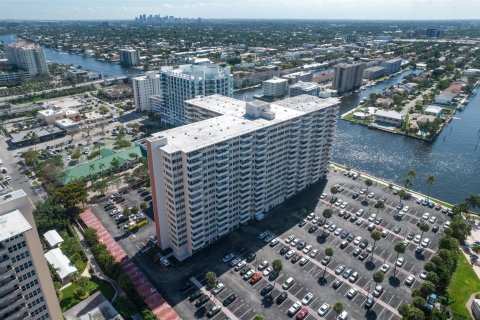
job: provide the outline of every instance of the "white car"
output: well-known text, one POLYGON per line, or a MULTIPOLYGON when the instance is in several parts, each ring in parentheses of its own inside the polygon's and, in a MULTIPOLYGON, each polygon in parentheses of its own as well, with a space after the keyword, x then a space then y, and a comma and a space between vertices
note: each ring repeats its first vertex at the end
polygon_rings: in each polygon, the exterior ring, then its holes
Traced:
POLYGON ((380 271, 384 272, 382 273, 387 273, 390 268, 391 267, 387 264, 383 264, 380 268, 380 271))
POLYGON ((303 305, 307 305, 311 302, 313 298, 313 294, 311 293, 307 293, 302 300, 303 301, 301 301, 303 305))
POLYGON ((160 260, 162 264, 166 267, 169 267, 171 265, 168 259, 166 258, 161 258, 160 260))
POLYGON ((225 285, 222 283, 218 283, 217 285, 212 291, 213 294, 216 295, 218 294, 225 289, 225 285))
POLYGON ((406 281, 404 281, 407 286, 411 286, 415 280, 415 277, 411 275, 410 275, 404 280, 406 281))
POLYGON ((305 254, 308 254, 312 249, 312 245, 308 245, 301 251, 305 254))
POLYGON ((263 232, 261 233, 260 233, 258 237, 260 238, 258 239, 263 239, 269 235, 269 233, 267 232, 263 232))
POLYGON ((326 315, 330 308, 330 305, 326 303, 325 303, 318 309, 317 313, 321 316, 322 316, 322 317, 326 315))
POLYGON ((446 221, 443 225, 443 228, 449 228, 451 223, 450 221, 446 221))
POLYGON ((263 276, 267 277, 273 270, 273 267, 270 266, 268 267, 262 272, 263 276))
POLYGON ((269 262, 267 260, 263 260, 258 266, 258 270, 260 271, 268 267, 269 266, 269 262))
POLYGON ((347 292, 347 296, 349 299, 353 299, 356 296, 358 291, 356 290, 358 289, 352 288, 347 292))
POLYGON ((243 260, 242 261, 238 263, 235 267, 235 271, 239 271, 241 269, 245 266, 246 266, 246 262, 247 261, 243 260))
POLYGON ((293 235, 288 236, 285 240, 285 243, 289 244, 289 243, 295 239, 295 236, 293 235))
POLYGON ((224 263, 228 263, 230 261, 235 257, 233 253, 231 253, 229 254, 224 257, 223 258, 222 260, 224 263))
POLYGON ((309 256, 310 254, 310 258, 311 256, 312 258, 316 256, 316 254, 317 256, 319 252, 318 249, 314 249, 310 252, 309 256))
POLYGON ((300 242, 300 239, 299 238, 295 238, 295 240, 294 238, 290 244, 293 248, 294 247, 300 242))
POLYGON ((341 228, 337 228, 334 233, 335 236, 339 236, 343 231, 343 229, 341 228))
POLYGON ((293 250, 288 251, 285 255, 285 258, 288 259, 290 259, 295 253, 295 251, 293 250))
POLYGON ((354 223, 359 226, 360 225, 364 222, 364 219, 362 218, 358 218, 356 222, 354 223))
POLYGON ((430 239, 428 238, 424 238, 421 243, 421 246, 425 248, 427 248, 430 243, 430 239))
POLYGON ((348 202, 344 201, 340 206, 340 208, 344 209, 348 206, 348 202))
POLYGON ((313 224, 317 224, 319 222, 320 218, 319 217, 315 217, 312 221, 313 224))
POLYGON ((420 278, 422 279, 426 279, 427 277, 427 272, 426 271, 422 271, 420 274, 420 278))
POLYGON ((302 305, 300 301, 297 301, 288 309, 287 313, 291 316, 295 315, 300 309, 302 305))
POLYGON ((374 192, 370 192, 368 195, 368 198, 372 198, 376 195, 375 194, 374 192))
POLYGON ((406 213, 407 212, 409 211, 410 207, 408 206, 404 206, 402 210, 402 211, 406 213))
POLYGON ((376 214, 372 214, 368 219, 368 221, 372 222, 376 219, 377 215, 376 214))
POLYGON ((362 238, 361 236, 357 236, 354 240, 354 244, 357 245, 359 245, 362 239, 362 238))
POLYGON ((416 235, 413 240, 413 242, 418 244, 419 242, 420 244, 421 236, 422 235, 416 235))
POLYGON ((429 222, 433 224, 437 221, 437 217, 433 216, 431 216, 429 220, 429 222))
POLYGON ((405 262, 405 261, 404 257, 399 257, 396 262, 396 264, 398 267, 402 267, 405 262))
POLYGON ((359 209, 356 213, 355 215, 358 217, 361 217, 364 213, 364 209, 359 209))
POLYGON ((429 219, 430 215, 428 212, 426 212, 422 215, 422 219, 427 220, 429 219))
POLYGON ((274 239, 270 241, 270 246, 272 247, 276 246, 279 242, 279 239, 275 239, 277 238, 274 239))
POLYGON ((307 220, 312 220, 314 218, 315 214, 314 213, 310 213, 307 217, 307 220))
POLYGON ((243 277, 244 280, 248 280, 256 273, 252 270, 249 270, 243 277))

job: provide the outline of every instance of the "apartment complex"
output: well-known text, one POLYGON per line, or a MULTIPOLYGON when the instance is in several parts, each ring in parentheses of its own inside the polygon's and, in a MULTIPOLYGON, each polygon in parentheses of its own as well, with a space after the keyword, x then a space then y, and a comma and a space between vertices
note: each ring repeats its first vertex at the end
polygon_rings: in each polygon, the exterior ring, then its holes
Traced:
POLYGON ((160 94, 160 75, 153 71, 149 71, 143 76, 133 78, 133 88, 135 105, 137 110, 149 112, 152 111, 150 103, 150 96, 160 94))
POLYGON ((0 319, 33 319, 37 320, 52 319, 62 319, 62 315, 45 259, 37 231, 34 224, 33 217, 29 217, 31 221, 27 221, 27 216, 17 209, 13 209, 20 201, 26 201, 24 192, 20 190, 9 194, 7 201, 3 195, 0 204, 1 209, 0 218, 0 319))
POLYGON ((306 82, 300 81, 295 84, 290 86, 289 89, 289 97, 293 97, 304 94, 314 96, 318 96, 320 91, 320 87, 317 83, 311 82, 306 82))
POLYGON ((127 49, 121 49, 119 53, 120 57, 120 62, 122 66, 127 67, 137 66, 140 65, 140 56, 138 51, 134 49, 130 48, 125 48, 127 49))
POLYGON ((388 74, 392 74, 397 72, 400 71, 401 67, 402 59, 398 58, 394 59, 392 59, 380 62, 380 66, 385 68, 385 72, 388 74))
POLYGON ((184 101, 200 96, 206 96, 218 94, 230 97, 233 95, 233 80, 230 72, 230 68, 223 68, 211 63, 205 63, 201 64, 196 64, 182 65, 178 68, 174 69, 163 69, 160 75, 161 83, 160 95, 151 97, 150 103, 152 111, 161 114, 161 125, 172 125, 174 126, 186 124, 184 101))
POLYGON ((177 259, 182 260, 229 233, 240 225, 254 218, 260 219, 272 208, 325 177, 332 152, 333 138, 336 127, 339 100, 334 98, 322 99, 305 95, 280 100, 274 103, 259 101, 248 102, 218 95, 214 95, 185 101, 187 125, 157 133, 147 139, 148 158, 151 180, 155 220, 158 245, 163 249, 171 248, 177 259))
POLYGON ((365 68, 364 74, 364 78, 370 80, 374 80, 379 78, 385 76, 385 72, 386 72, 384 67, 377 66, 373 66, 366 69, 365 68))
POLYGON ((352 64, 342 63, 335 66, 335 72, 332 84, 333 85, 333 89, 337 90, 339 94, 353 90, 360 87, 362 84, 365 67, 365 63, 358 63, 352 64))
POLYGON ((22 41, 18 41, 5 47, 5 52, 9 63, 12 64, 25 71, 32 77, 37 76, 48 75, 49 73, 48 67, 46 61, 45 54, 43 48, 33 44, 22 41))
POLYGON ((276 98, 285 96, 288 92, 288 80, 286 79, 278 78, 274 78, 272 79, 266 80, 262 82, 262 85, 263 95, 267 97, 276 98))

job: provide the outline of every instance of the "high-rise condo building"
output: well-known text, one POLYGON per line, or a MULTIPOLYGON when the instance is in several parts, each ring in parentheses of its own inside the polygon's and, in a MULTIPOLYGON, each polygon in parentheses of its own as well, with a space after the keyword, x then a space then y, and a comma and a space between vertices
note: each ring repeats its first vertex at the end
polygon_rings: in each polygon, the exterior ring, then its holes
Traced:
POLYGON ((272 79, 266 80, 262 82, 262 85, 263 95, 267 97, 276 98, 283 97, 287 95, 288 91, 288 81, 287 79, 279 78, 274 78, 272 79))
POLYGON ((153 71, 145 72, 145 75, 133 78, 133 86, 134 98, 136 109, 142 111, 150 112, 152 111, 150 103, 150 96, 160 94, 160 75, 153 71))
POLYGON ((21 189, 9 194, 9 197, 2 196, 0 215, 0 319, 33 319, 38 320, 63 318, 50 274, 45 259, 37 231, 31 213, 28 219, 19 209, 12 209, 22 201, 26 201, 25 194, 21 189))
POLYGON ((49 73, 45 55, 43 48, 40 47, 34 44, 28 43, 24 41, 18 41, 5 47, 5 52, 9 63, 14 65, 23 70, 28 72, 30 76, 37 76, 48 75, 49 73))
POLYGON ((228 67, 224 68, 212 63, 203 63, 201 64, 195 64, 181 65, 179 68, 171 69, 164 68, 161 73, 161 93, 157 96, 151 97, 151 105, 152 111, 161 114, 161 124, 174 126, 186 124, 184 101, 200 96, 206 96, 218 94, 230 97, 233 95, 233 78, 228 67))
POLYGON ((148 158, 153 196, 153 203, 158 244, 162 249, 171 248, 178 259, 183 260, 252 219, 262 219, 265 213, 307 187, 325 177, 332 152, 333 139, 336 127, 339 100, 334 98, 322 99, 311 96, 303 95, 270 103, 259 101, 248 102, 218 95, 214 95, 185 101, 187 125, 157 133, 147 139, 148 158))
POLYGON ((140 65, 140 56, 138 51, 134 49, 130 48, 125 48, 127 49, 121 49, 120 52, 120 62, 122 66, 127 67, 137 66, 140 65))
POLYGON ((335 72, 332 84, 333 89, 337 90, 339 94, 353 90, 360 87, 362 84, 365 67, 365 63, 358 63, 352 64, 342 63, 335 66, 335 72))

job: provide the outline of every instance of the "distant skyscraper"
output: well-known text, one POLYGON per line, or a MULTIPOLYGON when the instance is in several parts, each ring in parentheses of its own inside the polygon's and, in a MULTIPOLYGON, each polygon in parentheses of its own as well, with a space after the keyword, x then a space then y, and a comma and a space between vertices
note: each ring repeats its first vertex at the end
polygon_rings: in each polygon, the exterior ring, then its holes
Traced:
POLYGON ((10 193, 11 197, 0 202, 0 319, 33 319, 38 320, 53 319, 62 319, 62 315, 51 277, 45 259, 39 237, 31 214, 27 216, 17 209, 13 209, 18 205, 23 205, 21 201, 26 201, 25 194, 21 189, 10 193))
POLYGON ((124 49, 120 49, 120 61, 122 66, 127 67, 137 66, 140 65, 140 56, 138 51, 134 49, 128 48, 124 49))
POLYGON ((163 125, 181 125, 186 123, 184 102, 198 96, 206 96, 218 94, 230 97, 233 95, 233 79, 229 68, 223 68, 211 63, 182 65, 176 69, 166 69, 161 72, 161 86, 160 95, 151 97, 151 110, 161 115, 161 121, 163 125))
POLYGON ((133 88, 135 105, 137 110, 150 112, 152 111, 149 99, 152 95, 160 95, 160 75, 153 71, 149 71, 143 76, 133 78, 133 88))
POLYGON ((30 76, 35 76, 48 75, 49 72, 43 48, 40 47, 33 44, 22 41, 18 41, 12 44, 5 47, 5 52, 9 63, 15 65, 23 70, 28 72, 30 76))
POLYGON ((335 66, 335 72, 332 84, 333 85, 333 89, 337 90, 339 94, 355 89, 361 86, 362 84, 365 67, 365 63, 358 63, 352 64, 342 63, 335 66))
POLYGON ((248 102, 218 95, 185 101, 188 125, 160 132, 147 139, 148 158, 153 198, 153 204, 158 243, 162 249, 171 248, 176 258, 181 261, 252 219, 262 219, 269 210, 325 177, 331 157, 340 100, 332 98, 325 99, 304 95, 269 103, 256 100, 248 102))

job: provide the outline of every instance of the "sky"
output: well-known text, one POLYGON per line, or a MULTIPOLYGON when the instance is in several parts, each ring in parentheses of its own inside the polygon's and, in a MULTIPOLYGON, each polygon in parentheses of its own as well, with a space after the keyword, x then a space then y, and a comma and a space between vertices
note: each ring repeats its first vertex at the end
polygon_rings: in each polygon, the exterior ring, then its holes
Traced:
POLYGON ((128 0, 0 0, 0 19, 57 20, 73 20, 132 19, 142 13, 149 14, 172 15, 177 17, 206 18, 303 19, 341 19, 396 20, 467 19, 480 19, 480 0, 128 0))

